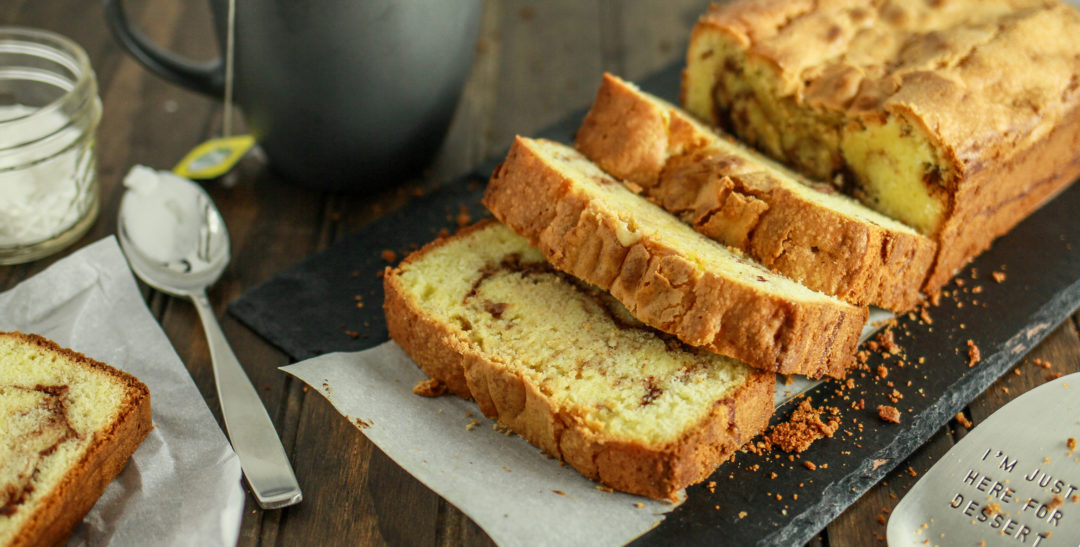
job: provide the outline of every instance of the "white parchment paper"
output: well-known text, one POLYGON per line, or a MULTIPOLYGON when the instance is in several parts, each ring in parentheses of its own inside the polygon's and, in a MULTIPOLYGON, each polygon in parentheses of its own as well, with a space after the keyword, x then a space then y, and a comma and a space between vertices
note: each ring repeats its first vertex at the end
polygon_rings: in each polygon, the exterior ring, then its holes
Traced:
MULTIPOLYGON (((425 398, 412 394, 412 386, 427 377, 393 341, 361 352, 327 354, 281 368, 320 392, 351 422, 402 468, 467 514, 500 545, 622 545, 656 526, 676 505, 621 493, 604 492, 571 468, 562 466, 519 437, 494 430, 493 421, 483 418, 475 404, 452 396, 425 398)), ((777 386, 776 402, 778 406, 821 382, 796 377, 792 384, 777 386)), ((873 333, 891 314, 877 309, 864 329, 863 340, 873 333)))
POLYGON ((39 334, 137 377, 149 387, 155 427, 116 480, 111 484, 76 531, 68 545, 142 546, 147 545, 236 545, 244 500, 239 462, 178 355, 148 309, 114 238, 104 239, 85 248, 0 295, 0 330, 16 330, 39 334))
POLYGON ((602 491, 572 468, 562 466, 517 435, 508 435, 493 429, 493 421, 484 418, 474 403, 452 396, 425 399, 412 393, 413 386, 426 377, 396 343, 389 342, 362 352, 327 354, 281 368, 320 392, 386 454, 416 478, 470 516, 498 545, 621 545, 653 528, 665 515, 677 505, 626 494, 602 491))

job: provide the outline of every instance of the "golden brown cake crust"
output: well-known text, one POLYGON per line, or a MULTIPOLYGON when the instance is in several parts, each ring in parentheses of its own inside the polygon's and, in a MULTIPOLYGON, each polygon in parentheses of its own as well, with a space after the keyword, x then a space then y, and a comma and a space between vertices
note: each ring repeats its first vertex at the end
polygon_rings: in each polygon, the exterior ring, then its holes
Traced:
MULTIPOLYGON (((383 278, 386 297, 384 307, 391 336, 427 375, 446 384, 456 395, 475 400, 484 415, 498 420, 550 455, 564 460, 584 475, 619 490, 659 499, 672 498, 678 490, 704 479, 739 447, 764 429, 773 411, 774 375, 754 370, 745 384, 728 397, 716 403, 699 425, 690 428, 676 440, 663 446, 605 439, 573 413, 561 410, 521 374, 510 370, 455 333, 452 328, 428 316, 410 301, 398 277, 400 267, 387 270, 383 278)), ((450 240, 439 239, 406 258, 403 264, 420 260, 428 251, 450 240)), ((459 238, 490 223, 484 220, 452 237, 459 238)))
POLYGON ((957 271, 992 244, 994 239, 1006 233, 1021 221, 1080 177, 1080 104, 1065 121, 1036 143, 997 165, 982 164, 976 169, 970 169, 967 178, 960 185, 953 197, 950 212, 938 236, 940 252, 923 289, 929 293, 937 292, 957 271))
MULTIPOLYGON (((880 3, 863 0, 815 2, 808 0, 738 0, 711 8, 695 28, 691 41, 713 34, 726 36, 754 59, 770 65, 779 77, 776 100, 791 100, 827 119, 866 124, 887 116, 900 117, 921 130, 937 150, 948 177, 930 188, 944 197, 944 215, 931 234, 938 241, 939 254, 923 290, 934 293, 959 269, 1080 174, 1080 40, 1080 12, 1057 0, 955 0, 947 2, 880 3)), ((722 121, 716 104, 699 107, 714 114, 713 123, 722 121)), ((844 161, 835 159, 832 173, 815 173, 822 177, 842 171, 844 161)))
POLYGON ((84 366, 102 371, 123 382, 127 388, 123 409, 115 421, 107 427, 63 478, 51 495, 41 501, 35 513, 14 537, 11 546, 56 545, 66 540, 103 493, 106 487, 122 470, 130 457, 153 428, 149 389, 133 376, 59 345, 39 335, 16 332, 0 332, 0 337, 10 337, 37 346, 48 352, 55 352, 84 366))
MULTIPOLYGON (((638 320, 678 337, 681 341, 741 360, 754 367, 787 374, 845 376, 868 311, 838 301, 796 302, 742 283, 723 273, 707 271, 658 238, 646 236, 627 246, 620 242, 621 223, 616 214, 574 187, 574 183, 536 154, 527 140, 517 137, 505 161, 494 171, 483 201, 499 220, 531 242, 555 267, 612 293, 638 320)), ((613 178, 606 183, 618 184, 613 178)))
POLYGON ((618 490, 660 499, 673 497, 678 490, 706 478, 739 447, 765 428, 773 411, 774 375, 760 371, 753 372, 749 380, 731 396, 717 402, 698 426, 690 428, 675 441, 660 447, 652 447, 639 443, 605 440, 573 414, 558 411, 535 386, 520 375, 509 371, 477 354, 463 358, 470 388, 484 415, 498 419, 549 454, 563 459, 585 476, 605 483, 618 490))
POLYGON ((868 0, 739 0, 714 7, 700 19, 698 33, 706 27, 729 34, 749 49, 750 55, 773 64, 781 78, 780 93, 826 110, 843 110, 855 116, 877 116, 881 112, 903 112, 928 130, 941 148, 963 168, 1004 160, 1044 136, 1065 119, 1080 98, 1077 76, 1080 63, 1080 12, 1056 0, 953 0, 946 2, 885 3, 868 0))
POLYGON ((937 251, 933 241, 910 231, 895 230, 851 217, 784 188, 771 173, 714 145, 721 137, 694 122, 678 108, 655 101, 619 79, 606 73, 594 103, 577 134, 575 146, 612 176, 634 183, 650 199, 691 223, 699 231, 720 242, 741 249, 763 265, 817 290, 859 305, 873 304, 899 313, 915 306, 920 298, 919 292, 937 251))

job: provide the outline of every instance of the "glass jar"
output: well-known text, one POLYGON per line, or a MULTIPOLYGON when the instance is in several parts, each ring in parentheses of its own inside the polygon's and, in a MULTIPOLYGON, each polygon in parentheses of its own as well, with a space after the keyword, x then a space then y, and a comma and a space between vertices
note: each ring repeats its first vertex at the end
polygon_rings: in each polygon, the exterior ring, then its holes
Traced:
POLYGON ((51 32, 24 28, 0 27, 0 264, 22 263, 51 254, 74 242, 88 230, 98 215, 99 199, 95 151, 95 136, 102 110, 95 76, 85 51, 73 41, 51 32))

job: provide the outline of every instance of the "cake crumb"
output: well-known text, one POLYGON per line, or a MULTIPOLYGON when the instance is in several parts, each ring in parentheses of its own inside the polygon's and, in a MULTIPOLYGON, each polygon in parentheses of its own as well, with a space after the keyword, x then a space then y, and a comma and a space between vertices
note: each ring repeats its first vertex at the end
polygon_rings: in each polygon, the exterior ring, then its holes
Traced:
POLYGON ((1049 362, 1039 358, 1035 358, 1033 361, 1033 364, 1038 367, 1048 370, 1051 368, 1052 364, 1049 362))
POLYGON ((371 426, 371 422, 369 422, 359 418, 355 418, 354 423, 358 429, 366 429, 371 426))
POLYGON ((414 394, 426 397, 437 397, 446 393, 447 389, 446 385, 435 379, 427 379, 419 382, 414 386, 412 390, 414 394))
POLYGON ((980 351, 978 347, 973 340, 969 339, 967 341, 967 350, 968 366, 972 368, 976 364, 981 360, 981 355, 980 351))
POLYGON ((1061 378, 1065 374, 1061 372, 1055 372, 1048 375, 1047 374, 1046 380, 1048 381, 1052 381, 1061 378))
POLYGON ((1069 437, 1066 441, 1066 445, 1068 449, 1070 452, 1076 449, 1077 445, 1077 442, 1075 438, 1071 437, 1069 437))
POLYGON ((596 485, 596 489, 603 492, 608 493, 613 493, 614 491, 612 488, 601 485, 596 485))
POLYGON ((991 503, 984 506, 983 509, 983 513, 987 515, 991 515, 998 514, 1002 512, 1000 505, 997 503, 991 503))
POLYGON ((882 379, 886 378, 888 376, 888 372, 887 368, 883 365, 878 365, 876 372, 877 376, 882 379))
POLYGON ((878 335, 877 339, 880 346, 886 352, 896 355, 902 352, 902 348, 895 342, 894 334, 892 328, 888 328, 878 335))
POLYGON ((640 509, 643 508, 644 508, 644 504, 640 502, 636 503, 635 502, 635 507, 640 509))
POLYGON ((805 468, 811 471, 815 471, 817 470, 817 466, 812 462, 808 460, 807 460, 803 462, 803 464, 805 468))
POLYGON ((397 261, 397 255, 395 251, 388 249, 386 249, 381 252, 381 257, 385 262, 389 263, 393 263, 397 261))
POLYGON ((970 429, 973 427, 973 423, 961 412, 955 415, 955 419, 956 419, 958 423, 966 429, 970 429))
POLYGON ((739 519, 741 519, 745 518, 748 514, 746 511, 740 511, 738 514, 739 519))
POLYGON ((1048 509, 1052 510, 1056 509, 1064 504, 1064 499, 1060 494, 1056 494, 1047 505, 1048 509))
POLYGON ((1003 272, 995 271, 991 274, 995 282, 999 283, 1003 283, 1006 279, 1006 274, 1003 272))
POLYGON ((839 427, 840 419, 834 416, 826 420, 821 417, 826 409, 812 407, 810 398, 805 398, 798 406, 787 421, 776 426, 766 439, 788 453, 799 453, 805 451, 816 440, 825 437, 832 437, 839 427))
POLYGON ((925 324, 930 325, 934 323, 926 308, 922 308, 919 314, 920 318, 925 324))
POLYGON ((878 405, 878 416, 884 421, 892 423, 900 423, 900 412, 895 407, 886 405, 878 405))
POLYGON ((457 216, 455 220, 458 227, 462 228, 472 223, 472 219, 467 209, 464 205, 461 205, 457 216))
POLYGON ((566 496, 565 492, 564 492, 560 490, 552 490, 552 492, 558 495, 562 496, 566 496))

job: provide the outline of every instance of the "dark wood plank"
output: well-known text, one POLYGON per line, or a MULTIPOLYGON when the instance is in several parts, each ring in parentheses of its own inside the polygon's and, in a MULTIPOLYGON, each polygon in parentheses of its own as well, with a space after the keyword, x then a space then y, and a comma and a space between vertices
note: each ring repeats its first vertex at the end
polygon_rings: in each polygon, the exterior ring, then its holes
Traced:
POLYGON ((500 75, 501 47, 499 32, 501 19, 506 8, 500 1, 488 0, 484 2, 482 18, 473 63, 443 146, 428 172, 429 177, 436 180, 448 180, 469 170, 496 152, 491 127, 496 114, 495 110, 497 97, 496 84, 500 75))
MULTIPOLYGON (((444 147, 426 176, 369 196, 326 195, 280 180, 256 160, 245 160, 232 186, 208 185, 224 215, 234 243, 232 265, 210 294, 220 314, 228 301, 275 273, 399 207, 431 180, 444 180, 504 151, 514 134, 532 134, 592 100, 602 69, 635 80, 681 57, 688 31, 706 4, 698 0, 681 0, 664 4, 644 0, 546 3, 487 1, 475 61, 444 147)), ((275 370, 287 361, 284 355, 227 316, 222 316, 223 328, 265 402, 293 459, 306 501, 298 507, 263 513, 248 496, 239 543, 243 545, 345 544, 491 545, 490 539, 470 519, 396 466, 321 397, 275 370)), ((0 0, 0 23, 51 29, 73 38, 87 50, 98 77, 105 110, 98 143, 103 210, 91 233, 66 252, 31 264, 0 268, 0 288, 8 288, 95 239, 114 233, 122 177, 134 162, 168 169, 193 145, 219 132, 222 112, 219 102, 180 89, 150 74, 121 51, 106 30, 99 2, 0 0)), ((882 508, 892 508, 914 480, 907 467, 921 475, 964 431, 952 423, 827 528, 811 545, 866 545, 885 530, 875 521, 882 508)), ((147 36, 174 51, 200 60, 218 54, 205 1, 127 0, 128 12, 147 36)), ((1080 313, 1032 351, 1024 363, 971 404, 969 412, 976 423, 1016 395, 1044 382, 1047 371, 1030 364, 1036 357, 1053 363, 1052 372, 1080 371, 1080 313)), ((149 303, 220 421, 205 340, 191 305, 146 290, 149 303)))
MULTIPOLYGON (((698 17, 705 11, 707 3, 699 0, 682 0, 667 2, 661 6, 650 0, 605 0, 600 3, 602 14, 601 40, 604 64, 604 69, 631 80, 637 80, 684 58, 685 47, 691 30, 698 17)), ((595 86, 600 81, 597 74, 595 86)))
POLYGON ((586 106, 592 101, 602 68, 600 41, 600 10, 595 2, 553 2, 537 3, 524 0, 503 1, 500 28, 500 64, 495 117, 492 125, 493 143, 500 150, 508 146, 515 134, 530 135, 553 123, 572 110, 586 106))
POLYGON ((945 453, 953 446, 954 442, 950 432, 954 429, 955 425, 951 423, 932 437, 929 441, 896 467, 883 481, 869 490, 854 504, 831 523, 827 527, 828 546, 832 547, 849 546, 864 546, 876 542, 883 545, 885 534, 885 521, 908 489, 945 453))
POLYGON ((1070 319, 1060 326, 1026 356, 1014 370, 1000 378, 994 385, 972 402, 969 406, 972 421, 977 425, 996 410, 1026 392, 1045 383, 1051 374, 1067 374, 1080 371, 1080 339, 1075 322, 1070 319), (1041 368, 1035 364, 1036 359, 1050 363, 1050 369, 1041 368))

